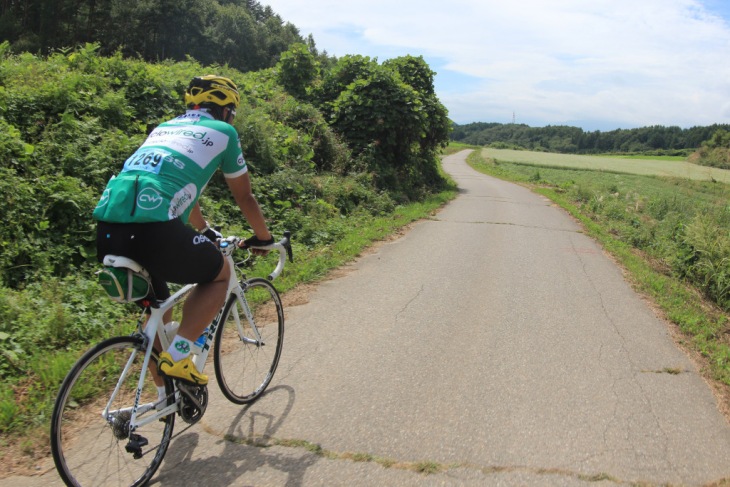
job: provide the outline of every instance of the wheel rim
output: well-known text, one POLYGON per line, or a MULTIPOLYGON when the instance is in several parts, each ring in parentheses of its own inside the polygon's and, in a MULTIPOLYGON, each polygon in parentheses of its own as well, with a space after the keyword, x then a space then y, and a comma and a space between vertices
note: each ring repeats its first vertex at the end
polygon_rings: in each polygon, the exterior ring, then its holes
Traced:
POLYGON ((253 401, 262 394, 270 382, 277 367, 283 343, 283 308, 277 292, 268 282, 261 279, 248 280, 245 294, 261 337, 260 342, 246 320, 245 315, 236 299, 228 301, 226 318, 216 336, 215 356, 216 376, 221 389, 226 397, 233 402, 242 403, 253 401), (243 330, 243 338, 239 335, 238 320, 243 330))
MULTIPOLYGON (((141 485, 153 475, 166 451, 174 422, 174 415, 168 415, 164 421, 153 421, 134 432, 148 440, 148 445, 142 449, 142 457, 136 460, 126 449, 129 442, 128 422, 144 357, 142 352, 137 353, 116 399, 109 407, 110 415, 105 419, 102 414, 121 373, 131 354, 142 341, 129 337, 123 337, 105 342, 88 353, 79 361, 63 384, 54 411, 52 429, 52 446, 57 469, 66 482, 73 485, 141 485)), ((140 404, 156 402, 157 392, 148 373, 147 383, 140 399, 140 404)), ((173 391, 168 380, 168 390, 173 391)))

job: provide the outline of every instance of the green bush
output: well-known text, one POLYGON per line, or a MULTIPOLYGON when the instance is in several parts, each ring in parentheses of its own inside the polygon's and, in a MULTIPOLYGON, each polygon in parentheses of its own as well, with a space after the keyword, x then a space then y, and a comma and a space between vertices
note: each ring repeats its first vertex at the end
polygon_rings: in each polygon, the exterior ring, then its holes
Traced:
POLYGON ((92 275, 81 274, 62 278, 47 277, 42 283, 30 283, 23 291, 0 287, 0 331, 9 335, 5 342, 12 344, 11 350, 22 351, 18 358, 21 364, 25 363, 28 352, 49 351, 65 348, 80 343, 90 343, 112 331, 116 331, 117 321, 128 317, 136 308, 132 305, 124 306, 111 301, 105 294, 92 275))
MULTIPOLYGON (((191 77, 212 72, 234 79, 243 98, 235 123, 252 176, 254 190, 274 235, 290 229, 298 249, 331 249, 359 225, 395 212, 398 199, 423 198, 440 188, 434 149, 444 142, 445 109, 432 94, 423 95, 403 81, 399 72, 356 57, 321 75, 298 61, 312 59, 299 47, 284 57, 280 68, 242 74, 226 66, 202 66, 194 60, 151 64, 119 54, 103 57, 96 43, 46 56, 11 54, 5 42, 0 45, 0 199, 4 220, 0 235, 0 431, 27 431, 29 425, 45 423, 59 382, 80 352, 103 337, 130 333, 139 313, 133 305, 123 306, 108 300, 92 275, 98 266, 95 256, 95 223, 90 216, 108 179, 119 171, 125 159, 142 143, 152 126, 183 112, 183 93, 191 77), (331 118, 337 98, 340 118, 351 109, 367 118, 333 126, 331 118), (362 146, 353 143, 363 122, 370 124, 362 146), (391 100, 378 99, 385 93, 391 100), (369 114, 367 106, 378 108, 369 114)), ((220 172, 213 177, 200 201, 207 219, 230 235, 249 232, 220 172)), ((427 87, 429 74, 421 60, 411 60, 399 67, 409 82, 427 87)))
POLYGON ((687 249, 686 269, 682 269, 684 274, 704 291, 706 295, 726 311, 730 309, 730 232, 727 226, 723 227, 719 226, 716 218, 706 214, 701 214, 687 225, 683 242, 687 249))
POLYGON ((724 169, 730 169, 730 131, 721 129, 714 132, 711 138, 704 142, 694 157, 699 164, 724 169))

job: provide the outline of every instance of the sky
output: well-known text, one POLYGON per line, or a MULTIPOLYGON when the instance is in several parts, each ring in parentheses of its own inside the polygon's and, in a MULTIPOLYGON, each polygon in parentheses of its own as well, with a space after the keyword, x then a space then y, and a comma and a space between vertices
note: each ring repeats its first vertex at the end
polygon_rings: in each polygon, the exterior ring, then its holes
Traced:
POLYGON ((449 117, 459 125, 475 122, 522 123, 530 126, 565 125, 580 127, 587 131, 625 129, 656 125, 688 127, 730 123, 730 0, 448 0, 260 0, 261 5, 268 5, 287 22, 294 24, 305 38, 311 33, 318 49, 338 58, 352 53, 376 58, 380 62, 403 55, 422 56, 436 74, 434 81, 437 96, 449 111, 449 117))

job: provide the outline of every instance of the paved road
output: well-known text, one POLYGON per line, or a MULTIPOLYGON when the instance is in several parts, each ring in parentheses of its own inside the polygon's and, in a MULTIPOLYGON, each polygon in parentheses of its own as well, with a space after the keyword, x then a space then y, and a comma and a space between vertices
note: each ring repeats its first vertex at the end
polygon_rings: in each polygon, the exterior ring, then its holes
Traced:
MULTIPOLYGON (((348 272, 317 287, 308 304, 287 309, 287 331, 282 363, 269 393, 253 406, 243 408, 226 403, 213 386, 211 404, 203 421, 174 442, 152 485, 318 486, 323 485, 618 485, 628 483, 700 485, 730 477, 730 425, 718 411, 716 401, 690 361, 672 342, 667 327, 625 283, 621 272, 563 211, 523 188, 476 173, 465 164, 465 152, 448 157, 443 164, 462 188, 460 196, 432 219, 415 225, 404 237, 384 245, 347 268, 348 272), (247 445, 245 440, 263 435, 279 444, 265 448, 247 445), (431 475, 415 472, 418 467, 442 469, 431 475), (680 374, 666 374, 665 369, 680 369, 680 374)), ((0 480, 0 485, 54 485, 52 472, 42 477, 0 480)))

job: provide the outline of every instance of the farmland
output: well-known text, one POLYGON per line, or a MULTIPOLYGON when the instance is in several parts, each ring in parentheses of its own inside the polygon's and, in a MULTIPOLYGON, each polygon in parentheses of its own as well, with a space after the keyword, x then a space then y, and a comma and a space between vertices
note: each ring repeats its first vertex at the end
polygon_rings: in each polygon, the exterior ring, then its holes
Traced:
POLYGON ((584 169, 642 175, 650 175, 681 178, 705 181, 717 181, 730 184, 730 170, 725 170, 692 164, 680 158, 664 158, 650 159, 613 156, 603 156, 564 154, 503 149, 484 148, 483 153, 484 157, 500 161, 506 161, 534 165, 575 169, 584 169))

